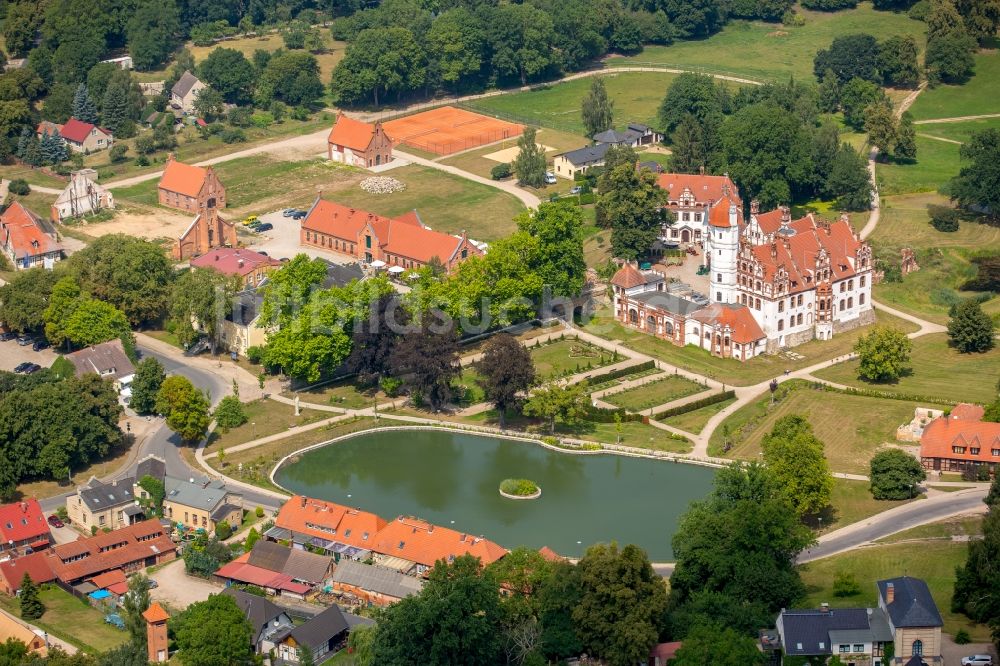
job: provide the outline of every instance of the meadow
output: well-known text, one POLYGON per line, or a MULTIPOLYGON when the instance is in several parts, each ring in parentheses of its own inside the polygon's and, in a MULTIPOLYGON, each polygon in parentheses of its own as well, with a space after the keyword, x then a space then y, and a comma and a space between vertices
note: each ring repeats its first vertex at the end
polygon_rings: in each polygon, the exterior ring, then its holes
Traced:
POLYGON ((923 91, 909 110, 916 120, 1000 113, 1000 97, 997 93, 997 82, 1000 78, 1000 50, 979 52, 975 57, 975 75, 963 85, 941 85, 923 91))

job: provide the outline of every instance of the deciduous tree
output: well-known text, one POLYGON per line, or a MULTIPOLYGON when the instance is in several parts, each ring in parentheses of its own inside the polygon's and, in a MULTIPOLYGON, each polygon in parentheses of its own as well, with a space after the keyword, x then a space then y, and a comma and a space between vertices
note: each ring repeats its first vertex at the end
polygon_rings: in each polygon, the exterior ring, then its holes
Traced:
POLYGON ((183 652, 186 666, 217 666, 221 664, 244 664, 252 662, 252 641, 253 631, 243 612, 231 597, 217 593, 204 601, 192 604, 183 612, 171 619, 171 628, 176 637, 178 648, 183 652))
POLYGON ((487 343, 477 367, 483 378, 482 385, 487 399, 493 403, 499 414, 501 428, 505 423, 505 412, 517 404, 519 395, 527 390, 534 383, 535 371, 530 354, 526 348, 510 335, 502 333, 494 336, 487 343))
POLYGON ((908 161, 914 161, 917 155, 916 134, 912 116, 909 112, 904 112, 901 117, 898 127, 894 150, 894 157, 899 160, 908 161))
POLYGON ((864 128, 868 135, 869 144, 876 147, 885 154, 892 153, 897 137, 896 119, 891 106, 886 99, 882 101, 871 105, 864 110, 864 128))
POLYGON ((671 663, 672 666, 701 666, 707 664, 723 666, 752 666, 764 663, 764 655, 757 647, 756 643, 753 639, 730 628, 716 625, 699 624, 685 636, 682 644, 671 663))
POLYGON ((881 450, 875 454, 870 462, 870 487, 873 497, 878 500, 900 500, 911 499, 917 495, 919 482, 925 479, 926 475, 920 462, 913 456, 899 449, 890 448, 881 450))
POLYGON ((44 314, 48 306, 49 297, 62 272, 58 270, 50 271, 39 267, 23 271, 19 271, 4 285, 0 286, 0 317, 11 330, 22 332, 41 329, 45 323, 44 314))
POLYGON ((859 373, 863 379, 873 382, 891 382, 897 380, 901 375, 908 362, 912 344, 907 336, 901 331, 892 326, 875 326, 869 333, 859 337, 854 348, 860 362, 859 373))
POLYGON ((213 415, 218 426, 226 433, 229 429, 238 427, 246 423, 248 419, 243 406, 238 397, 230 395, 223 398, 215 410, 213 415))
POLYGON ((544 154, 536 142, 536 129, 530 126, 525 128, 517 143, 519 150, 517 155, 512 164, 519 184, 534 187, 544 186, 546 161, 544 154))
POLYGON ((600 224, 612 228, 611 241, 613 255, 631 261, 647 255, 653 243, 662 232, 662 228, 668 219, 668 214, 663 207, 667 198, 667 192, 658 186, 655 175, 647 170, 637 171, 633 162, 617 165, 602 176, 601 190, 597 202, 597 214, 600 224))
POLYGON ((156 397, 161 386, 166 377, 162 364, 154 357, 145 357, 137 364, 135 376, 131 386, 132 390, 132 397, 129 406, 139 414, 150 414, 155 410, 156 397))
POLYGON ((953 308, 948 325, 949 342, 952 347, 963 353, 984 352, 991 350, 995 345, 995 330, 991 317, 983 311, 978 300, 970 298, 963 301, 953 308))
POLYGON ((800 517, 819 513, 830 504, 834 483, 824 453, 824 444, 813 434, 812 427, 806 419, 797 415, 782 417, 775 424, 771 432, 763 439, 762 448, 765 463, 779 486, 786 495, 800 517))
POLYGON ((122 598, 122 605, 126 628, 130 635, 133 643, 142 646, 146 646, 147 634, 146 622, 142 615, 149 607, 151 602, 150 597, 151 584, 146 575, 140 573, 130 577, 128 583, 128 591, 122 598))
POLYGON ((528 260, 530 267, 550 289, 554 297, 575 297, 580 293, 586 278, 586 264, 583 252, 583 218, 579 207, 567 202, 544 202, 535 210, 524 211, 514 219, 519 231, 530 235, 535 241, 536 252, 528 260))
POLYGON ((220 48, 214 48, 199 66, 199 73, 204 82, 220 93, 226 102, 239 105, 247 104, 252 101, 254 88, 258 74, 256 69, 242 53, 234 49, 220 48))
POLYGON ((613 113, 614 103, 608 96, 603 80, 599 75, 592 78, 590 89, 581 102, 581 113, 587 137, 592 137, 596 134, 613 128, 613 113))
POLYGON ((820 49, 814 59, 814 73, 817 79, 821 79, 827 70, 833 71, 842 84, 856 77, 872 82, 881 81, 878 68, 879 46, 875 37, 869 34, 859 33, 836 37, 828 49, 820 49))
POLYGON ((450 330, 434 332, 429 318, 421 324, 420 330, 404 335, 395 345, 392 352, 392 363, 408 388, 422 399, 428 403, 432 410, 437 411, 451 398, 451 381, 459 375, 461 371, 458 361, 458 343, 456 334, 450 330))
POLYGON ((140 3, 131 15, 126 30, 129 52, 132 57, 136 70, 143 71, 154 69, 165 63, 175 48, 179 45, 180 29, 179 14, 175 0, 148 0, 140 3))
POLYGON ((978 132, 974 132, 968 141, 960 147, 960 155, 966 163, 961 169, 958 176, 952 179, 950 184, 951 198, 963 208, 973 210, 978 214, 992 221, 1000 220, 1000 130, 988 129, 978 132))
POLYGON ((165 416, 168 427, 180 436, 184 441, 191 442, 199 440, 205 435, 210 422, 209 401, 203 393, 195 388, 186 377, 179 375, 172 375, 164 381, 157 395, 156 410, 165 416))
POLYGON ((533 391, 526 403, 523 410, 526 415, 542 418, 548 421, 550 433, 554 433, 557 418, 566 426, 571 428, 576 426, 585 414, 588 403, 588 397, 584 392, 585 383, 562 386, 556 383, 551 383, 541 388, 533 391))

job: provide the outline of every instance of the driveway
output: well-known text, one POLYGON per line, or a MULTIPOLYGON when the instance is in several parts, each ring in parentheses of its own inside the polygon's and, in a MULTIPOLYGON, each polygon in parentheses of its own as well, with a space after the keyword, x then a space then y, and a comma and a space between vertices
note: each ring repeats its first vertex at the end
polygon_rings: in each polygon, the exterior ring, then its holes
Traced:
POLYGON ((357 261, 345 255, 300 245, 300 233, 301 221, 288 217, 284 217, 280 210, 260 215, 259 219, 263 222, 272 224, 274 228, 262 234, 253 234, 249 237, 244 238, 245 243, 252 249, 265 251, 270 256, 277 259, 286 258, 290 259, 298 254, 303 253, 313 258, 321 258, 336 263, 347 264, 357 261))
POLYGON ((210 595, 220 593, 224 588, 220 585, 215 585, 203 579, 189 576, 185 573, 184 562, 179 558, 149 576, 158 583, 158 587, 149 591, 153 600, 165 603, 172 609, 184 609, 193 603, 206 600, 210 595))
POLYGON ((951 636, 942 633, 942 654, 944 666, 960 666, 962 658, 968 656, 976 654, 986 654, 991 655, 996 663, 998 656, 997 652, 993 645, 989 643, 974 643, 963 645, 959 645, 955 644, 951 636))
POLYGON ((19 364, 26 361, 34 362, 44 367, 50 367, 56 358, 56 354, 51 348, 35 352, 30 345, 24 346, 17 345, 16 339, 0 343, 0 370, 11 371, 19 364))

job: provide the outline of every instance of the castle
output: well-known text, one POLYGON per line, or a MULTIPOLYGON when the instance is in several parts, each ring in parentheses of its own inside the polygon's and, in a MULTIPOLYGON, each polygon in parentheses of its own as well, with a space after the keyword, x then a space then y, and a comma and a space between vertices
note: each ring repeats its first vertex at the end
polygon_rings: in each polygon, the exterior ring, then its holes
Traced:
POLYGON ((709 276, 708 294, 680 294, 687 286, 670 286, 648 272, 642 273, 627 265, 613 279, 616 319, 624 324, 673 341, 677 345, 696 344, 718 355, 746 360, 763 352, 771 353, 815 339, 828 340, 835 334, 875 321, 871 296, 873 268, 871 248, 858 237, 845 216, 833 222, 820 221, 811 214, 793 221, 787 206, 762 214, 756 201, 751 202, 749 219, 745 221, 739 191, 728 176, 660 174, 658 183, 669 192, 667 207, 674 214, 675 222, 664 227, 662 241, 700 244, 703 249, 703 265, 709 276), (726 314, 724 319, 740 325, 727 327, 713 317, 706 321, 708 304, 726 307, 713 312, 726 314), (708 341, 700 333, 710 334, 708 341))

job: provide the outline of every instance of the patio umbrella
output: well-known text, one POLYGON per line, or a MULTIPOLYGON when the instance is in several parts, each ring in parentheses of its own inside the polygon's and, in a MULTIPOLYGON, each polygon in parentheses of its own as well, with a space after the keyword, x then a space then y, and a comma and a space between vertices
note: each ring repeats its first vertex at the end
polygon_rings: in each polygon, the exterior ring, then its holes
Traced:
POLYGON ((376 260, 370 263, 370 265, 374 268, 379 269, 377 268, 382 268, 386 266, 385 262, 380 260, 376 260))
POLYGON ((393 266, 388 269, 389 274, 390 273, 396 274, 403 273, 405 269, 403 267, 399 266, 393 266))

